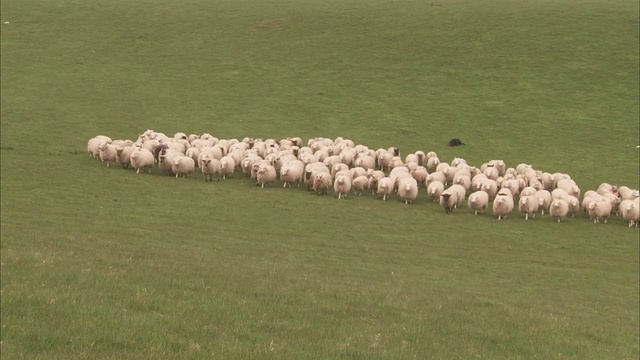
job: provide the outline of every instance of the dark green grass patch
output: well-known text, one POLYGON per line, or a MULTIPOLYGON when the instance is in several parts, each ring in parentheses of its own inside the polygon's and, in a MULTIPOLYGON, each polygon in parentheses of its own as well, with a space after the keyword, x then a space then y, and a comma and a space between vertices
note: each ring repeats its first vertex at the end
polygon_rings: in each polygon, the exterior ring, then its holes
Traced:
POLYGON ((560 224, 543 215, 527 222, 515 213, 505 221, 495 221, 490 212, 476 217, 463 208, 448 216, 422 192, 413 205, 369 195, 344 199, 311 194, 306 189, 260 188, 239 173, 227 181, 205 183, 199 175, 184 179, 106 167, 83 152, 89 138, 99 134, 132 139, 149 128, 164 132, 210 133, 221 138, 342 136, 374 148, 396 146, 404 153, 435 150, 446 162, 459 155, 475 166, 492 159, 504 159, 510 167, 524 161, 543 171, 569 173, 585 192, 604 181, 638 188, 638 3, 629 1, 545 2, 389 1, 140 1, 78 2, 57 0, 45 2, 2 1, 2 230, 2 356, 9 358, 314 358, 519 358, 630 359, 638 355, 638 232, 614 217, 608 224, 592 224, 581 214, 560 224), (468 145, 452 148, 445 146, 455 136, 468 145))

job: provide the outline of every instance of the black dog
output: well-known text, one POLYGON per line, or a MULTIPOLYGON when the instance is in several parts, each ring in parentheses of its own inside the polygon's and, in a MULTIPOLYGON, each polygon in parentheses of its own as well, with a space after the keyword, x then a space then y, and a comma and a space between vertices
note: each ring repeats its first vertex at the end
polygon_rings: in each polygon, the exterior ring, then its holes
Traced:
POLYGON ((466 144, 461 141, 461 140, 457 138, 454 138, 450 140, 448 144, 450 147, 464 145, 466 144))

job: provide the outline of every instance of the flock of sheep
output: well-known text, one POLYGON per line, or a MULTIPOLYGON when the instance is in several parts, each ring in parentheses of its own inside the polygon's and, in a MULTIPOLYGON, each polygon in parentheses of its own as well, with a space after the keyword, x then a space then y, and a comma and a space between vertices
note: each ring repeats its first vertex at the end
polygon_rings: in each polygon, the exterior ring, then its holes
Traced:
POLYGON ((150 172, 155 165, 165 173, 179 177, 186 177, 199 169, 206 181, 224 179, 236 172, 242 172, 253 179, 260 187, 271 186, 279 178, 285 187, 304 185, 318 194, 326 194, 331 187, 339 200, 351 193, 358 196, 364 193, 379 194, 384 201, 396 195, 407 204, 415 200, 423 188, 428 197, 442 206, 447 214, 465 204, 475 214, 482 213, 491 207, 494 216, 499 220, 506 218, 516 210, 527 220, 545 212, 560 223, 565 217, 584 211, 594 223, 605 222, 613 215, 618 215, 631 227, 638 227, 640 219, 639 190, 603 183, 595 190, 590 190, 581 195, 581 190, 568 174, 543 172, 523 163, 508 169, 503 160, 492 160, 477 167, 468 165, 465 159, 456 157, 449 163, 441 161, 436 153, 419 151, 407 155, 402 159, 398 148, 380 149, 374 150, 344 138, 313 138, 304 144, 301 138, 271 139, 219 139, 209 134, 190 135, 180 132, 171 137, 148 129, 135 140, 114 140, 101 134, 88 141, 87 150, 92 157, 99 159, 108 166, 119 164, 123 167, 150 172))

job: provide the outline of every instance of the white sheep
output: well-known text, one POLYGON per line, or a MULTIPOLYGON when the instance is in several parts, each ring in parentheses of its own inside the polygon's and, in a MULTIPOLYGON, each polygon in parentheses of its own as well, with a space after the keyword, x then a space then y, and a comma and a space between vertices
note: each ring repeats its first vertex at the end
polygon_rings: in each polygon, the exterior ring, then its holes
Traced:
POLYGON ((468 200, 468 207, 473 210, 475 215, 479 212, 484 212, 488 206, 489 202, 489 197, 487 193, 483 191, 479 190, 480 191, 476 191, 469 195, 468 200))
POLYGON ((300 160, 293 160, 295 161, 290 161, 283 165, 280 172, 280 177, 283 182, 283 187, 291 187, 294 185, 299 187, 299 183, 303 181, 305 164, 300 160))
POLYGON ((108 168, 112 162, 115 163, 117 162, 117 147, 114 145, 104 140, 98 147, 99 151, 98 157, 102 162, 106 162, 108 168))
POLYGON ((427 163, 425 167, 426 167, 429 173, 435 172, 440 163, 440 159, 436 155, 432 156, 427 158, 427 163))
POLYGON ((405 204, 411 203, 417 198, 418 194, 418 182, 412 177, 405 177, 400 179, 398 183, 398 194, 400 198, 404 200, 405 204))
POLYGON ((116 158, 118 163, 124 168, 129 169, 127 168, 131 165, 130 162, 130 158, 131 154, 138 148, 135 146, 126 146, 122 147, 117 145, 116 150, 117 154, 116 158))
POLYGON ((552 219, 557 219, 559 224, 567 216, 569 208, 569 204, 566 200, 559 198, 561 199, 554 199, 550 204, 549 209, 549 213, 552 219))
POLYGON ((395 186, 395 180, 389 177, 384 177, 378 180, 377 189, 377 193, 383 195, 383 200, 387 200, 390 197, 394 190, 395 186))
POLYGON ((623 219, 627 222, 629 227, 638 227, 640 220, 640 205, 639 198, 637 197, 632 200, 628 199, 624 200, 620 203, 620 212, 623 219))
POLYGON ((92 138, 88 140, 87 147, 87 151, 89 154, 89 156, 94 158, 98 158, 99 152, 99 147, 103 142, 112 143, 112 139, 110 137, 102 135, 98 135, 98 136, 92 138))
POLYGON ((418 165, 411 173, 413 177, 418 183, 421 186, 425 186, 428 175, 429 175, 427 169, 423 166, 418 165))
POLYGON ((588 206, 588 214, 590 219, 595 223, 602 221, 606 223, 611 214, 612 209, 611 202, 604 200, 593 200, 588 206))
POLYGON ((201 172, 204 176, 205 182, 209 181, 213 181, 213 176, 217 176, 219 182, 221 178, 221 169, 220 160, 212 157, 208 158, 205 157, 200 160, 200 168, 201 172))
POLYGON ((509 214, 513 211, 514 206, 514 202, 513 197, 508 194, 504 195, 498 194, 495 199, 492 206, 494 216, 498 218, 498 220, 505 219, 507 218, 509 214))
POLYGON ((172 171, 178 179, 179 175, 185 178, 194 171, 195 167, 195 161, 191 157, 185 156, 180 156, 173 159, 172 166, 172 171))
POLYGON ((223 156, 220 160, 222 178, 225 179, 229 176, 230 176, 234 173, 236 164, 234 159, 230 156, 226 155, 228 156, 223 156))
POLYGON ((444 183, 443 183, 439 181, 432 181, 427 187, 427 194, 434 202, 439 201, 440 197, 444 191, 445 189, 444 183))
POLYGON ((354 194, 358 196, 360 196, 362 192, 368 189, 369 183, 369 178, 366 176, 359 176, 355 178, 354 178, 352 182, 352 189, 354 190, 354 194))
POLYGON ((379 180, 385 177, 385 173, 383 171, 377 170, 369 170, 368 174, 369 176, 369 181, 368 186, 371 191, 372 194, 375 194, 377 191, 379 180))
POLYGON ((458 208, 463 204, 466 197, 466 189, 462 186, 458 184, 454 184, 449 187, 449 190, 455 192, 457 196, 456 199, 455 207, 458 208))
MULTIPOLYGON (((256 173, 256 179, 258 184, 263 188, 267 185, 271 185, 276 179, 277 173, 274 166, 269 164, 260 164, 256 173)), ((222 160, 221 161, 221 167, 222 165, 222 160)))
POLYGON ((328 189, 331 185, 333 180, 329 172, 319 172, 314 176, 313 181, 312 189, 319 195, 326 194, 328 189))
POLYGON ((620 199, 621 201, 628 200, 632 200, 639 197, 640 196, 640 192, 636 189, 632 189, 626 186, 619 186, 617 191, 620 199))
POLYGON ((535 195, 538 199, 539 203, 539 209, 541 210, 541 214, 544 215, 545 211, 549 212, 548 211, 552 201, 552 197, 550 192, 547 190, 541 189, 543 190, 540 190, 536 191, 535 195))
POLYGON ((132 167, 136 169, 136 173, 139 173, 141 169, 147 168, 150 174, 155 162, 155 160, 152 152, 145 148, 136 148, 131 154, 129 159, 132 167))
POLYGON ((538 198, 534 195, 529 195, 525 196, 521 196, 518 202, 519 208, 519 212, 525 214, 525 220, 528 220, 529 216, 535 219, 535 214, 538 210, 539 206, 539 202, 538 198))
POLYGON ((436 171, 436 172, 429 173, 426 180, 426 184, 428 185, 432 182, 437 181, 443 183, 441 184, 446 184, 446 181, 447 183, 446 177, 443 172, 436 171))
POLYGON ((491 201, 494 199, 498 192, 498 184, 495 180, 491 179, 487 179, 482 185, 482 186, 481 190, 486 192, 488 194, 491 201))
POLYGON ((342 197, 346 197, 348 193, 352 187, 352 181, 350 177, 342 174, 336 176, 333 186, 334 187, 334 191, 337 195, 339 200, 342 197))
POLYGON ((444 209, 446 214, 451 213, 456 206, 458 202, 458 193, 450 188, 446 188, 442 193, 439 199, 439 203, 444 209))
POLYGON ((578 198, 580 197, 581 190, 580 189, 575 182, 571 179, 565 179, 562 179, 557 182, 557 188, 562 189, 564 189, 568 194, 578 198))

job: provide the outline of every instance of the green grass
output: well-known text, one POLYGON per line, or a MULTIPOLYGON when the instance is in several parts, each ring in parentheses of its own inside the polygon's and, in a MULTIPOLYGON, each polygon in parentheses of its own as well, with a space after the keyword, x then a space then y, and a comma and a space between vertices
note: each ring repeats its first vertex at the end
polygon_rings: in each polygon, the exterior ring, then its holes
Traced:
POLYGON ((639 352, 639 234, 615 217, 607 224, 592 224, 582 214, 559 225, 545 216, 526 222, 517 215, 497 223, 490 214, 474 217, 464 209, 448 216, 423 194, 412 206, 367 195, 339 201, 331 196, 316 196, 302 189, 258 188, 240 174, 224 182, 205 183, 198 175, 185 180, 106 167, 84 153, 87 139, 98 134, 134 139, 147 128, 164 132, 211 133, 221 138, 342 136, 374 148, 398 146, 403 153, 434 150, 447 162, 459 155, 475 166, 492 159, 504 159, 510 167, 524 161, 543 171, 569 173, 585 191, 604 181, 639 188, 638 2, 631 1, 446 1, 437 2, 376 0, 360 1, 113 1, 103 2, 8 0, 2 2, 1 235, 2 299, 1 354, 5 359, 274 358, 405 358, 636 359, 639 352), (468 144, 454 149, 445 146, 452 136, 468 144))

